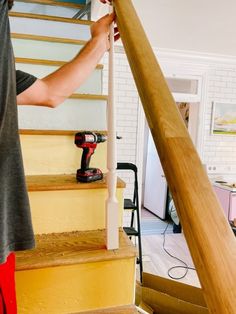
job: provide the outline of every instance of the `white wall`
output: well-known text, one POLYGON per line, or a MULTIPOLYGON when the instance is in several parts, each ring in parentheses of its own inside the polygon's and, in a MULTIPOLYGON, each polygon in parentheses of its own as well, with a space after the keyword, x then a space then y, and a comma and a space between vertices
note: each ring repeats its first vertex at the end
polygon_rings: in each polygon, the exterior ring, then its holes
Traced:
MULTIPOLYGON (((157 48, 158 59, 162 68, 164 73, 189 76, 194 75, 202 75, 205 81, 203 82, 201 107, 199 119, 199 139, 202 162, 208 166, 208 172, 211 176, 236 177, 236 136, 228 136, 212 135, 210 130, 211 128, 212 103, 217 101, 235 104, 236 111, 236 58, 222 58, 215 55, 196 54, 185 52, 184 54, 180 53, 174 53, 169 50, 160 52, 157 48)), ((139 100, 137 92, 125 54, 120 50, 115 54, 116 66, 115 72, 117 115, 117 131, 123 138, 118 141, 118 161, 125 161, 137 164, 138 160, 137 151, 138 144, 137 140, 139 100)), ((132 187, 132 179, 128 174, 119 173, 119 176, 123 178, 127 185, 125 196, 131 197, 132 187)), ((104 60, 105 64, 104 79, 104 93, 107 93, 107 60, 104 60)), ((130 222, 128 213, 125 213, 124 221, 127 225, 130 222)), ((139 168, 139 171, 143 170, 139 168)))
POLYGON ((235 17, 236 5, 236 0, 225 0, 227 1, 214 0, 133 0, 134 5, 151 42, 152 46, 159 48, 165 48, 197 51, 221 54, 236 55, 236 21, 235 17))
POLYGON ((204 145, 203 158, 204 162, 210 166, 213 166, 207 171, 214 175, 221 174, 225 179, 227 176, 236 177, 236 136, 226 135, 212 135, 210 131, 211 125, 212 106, 212 102, 230 103, 235 104, 235 112, 236 110, 236 65, 219 65, 209 70, 208 93, 207 103, 205 104, 204 145))

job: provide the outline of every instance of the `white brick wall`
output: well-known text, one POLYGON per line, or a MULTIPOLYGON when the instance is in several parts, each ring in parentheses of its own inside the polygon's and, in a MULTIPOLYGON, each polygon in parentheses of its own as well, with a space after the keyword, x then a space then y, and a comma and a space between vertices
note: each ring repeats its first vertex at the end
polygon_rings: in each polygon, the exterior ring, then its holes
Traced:
MULTIPOLYGON (((209 172, 211 177, 215 173, 220 173, 223 177, 232 176, 232 172, 236 173, 236 136, 229 136, 211 135, 212 101, 225 102, 236 103, 236 63, 234 59, 231 65, 227 64, 217 63, 213 57, 212 62, 201 65, 207 75, 208 79, 206 83, 206 87, 207 96, 205 101, 202 105, 204 106, 204 119, 202 137, 203 135, 202 161, 212 169, 209 172)), ((117 105, 117 134, 123 138, 117 141, 118 145, 118 161, 125 162, 131 162, 136 164, 137 160, 136 156, 137 140, 138 105, 139 98, 126 56, 121 52, 116 52, 115 57, 116 107, 117 105)), ((123 172, 117 174, 126 182, 125 197, 132 197, 133 187, 133 179, 131 173, 123 172)), ((107 56, 104 59, 104 78, 103 93, 107 93, 108 70, 107 61, 107 56)), ((195 56, 191 62, 194 68, 198 68, 198 62, 203 60, 195 56)), ((124 225, 128 225, 130 221, 129 214, 125 211, 124 218, 124 225)), ((169 68, 169 72, 171 67, 176 71, 176 65, 171 60, 169 68)), ((183 59, 183 65, 178 61, 178 67, 183 69, 186 65, 183 59)), ((163 58, 164 69, 166 67, 166 58, 163 58)), ((188 65, 184 72, 187 73, 191 66, 188 65)), ((158 58, 161 65, 162 65, 162 58, 158 58)), ((192 58, 191 52, 188 58, 192 58)))
POLYGON ((214 166, 215 168, 215 172, 220 174, 224 176, 231 174, 234 166, 236 166, 236 136, 224 135, 211 135, 211 128, 212 104, 214 102, 232 103, 235 104, 235 112, 236 110, 236 66, 221 65, 209 70, 209 75, 207 101, 205 111, 204 131, 203 160, 209 167, 214 166), (230 168, 222 167, 224 166, 230 166, 230 168))

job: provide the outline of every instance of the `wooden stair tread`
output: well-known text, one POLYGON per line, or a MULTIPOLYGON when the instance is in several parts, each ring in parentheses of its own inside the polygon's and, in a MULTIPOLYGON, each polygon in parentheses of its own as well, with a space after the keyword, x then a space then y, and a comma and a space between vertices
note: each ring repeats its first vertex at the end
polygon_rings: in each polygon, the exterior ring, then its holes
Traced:
POLYGON ((73 19, 71 18, 62 17, 47 15, 38 14, 26 13, 14 12, 10 12, 9 15, 11 17, 27 18, 34 19, 46 20, 51 21, 68 23, 77 24, 87 25, 89 26, 94 23, 93 22, 86 20, 73 19))
POLYGON ((47 36, 38 35, 30 34, 15 33, 11 33, 11 38, 18 39, 30 40, 41 41, 55 42, 68 44, 85 45, 87 41, 83 40, 71 39, 67 38, 63 38, 47 36))
POLYGON ((64 2, 59 1, 49 0, 18 0, 15 2, 21 2, 37 4, 47 5, 56 6, 62 6, 67 7, 76 8, 80 9, 84 7, 84 5, 80 4, 78 4, 70 2, 62 1, 64 2))
MULTIPOLYGON (((49 130, 31 129, 20 129, 19 132, 19 134, 24 135, 54 135, 59 136, 57 135, 66 136, 73 136, 78 132, 82 132, 85 130, 49 130)), ((98 133, 107 135, 107 131, 93 131, 94 133, 98 132, 98 133)))
POLYGON ((81 94, 75 93, 68 97, 70 99, 87 100, 96 100, 94 101, 99 100, 106 101, 108 100, 108 96, 107 95, 91 94, 81 94))
MULTIPOLYGON (((68 63, 68 61, 49 60, 41 59, 36 59, 24 58, 20 58, 16 57, 15 60, 16 63, 31 64, 41 65, 50 66, 62 66, 68 63)), ((103 69, 103 65, 102 64, 98 64, 96 67, 96 69, 103 69)))
POLYGON ((32 250, 24 251, 16 253, 16 270, 18 271, 51 267, 71 265, 113 260, 136 257, 136 249, 122 230, 119 233, 119 238, 120 248, 116 250, 106 250, 105 242, 106 234, 106 230, 96 230, 94 231, 71 232, 65 233, 58 233, 38 235, 35 236, 36 242, 36 248, 32 250))
POLYGON ((111 308, 103 309, 96 310, 83 312, 75 313, 73 314, 137 314, 139 313, 134 305, 126 305, 128 306, 123 306, 115 307, 111 308))
MULTIPOLYGON (((34 175, 26 176, 26 181, 29 192, 36 191, 46 191, 69 190, 92 189, 107 188, 106 175, 104 173, 104 178, 101 180, 89 183, 85 183, 77 182, 76 179, 75 174, 63 174, 61 175, 34 175)), ((124 188, 126 183, 119 178, 117 180, 117 188, 124 188)))
POLYGON ((106 95, 90 94, 80 94, 74 93, 76 94, 73 94, 68 98, 75 99, 92 100, 103 100, 107 101, 108 100, 108 96, 106 95))

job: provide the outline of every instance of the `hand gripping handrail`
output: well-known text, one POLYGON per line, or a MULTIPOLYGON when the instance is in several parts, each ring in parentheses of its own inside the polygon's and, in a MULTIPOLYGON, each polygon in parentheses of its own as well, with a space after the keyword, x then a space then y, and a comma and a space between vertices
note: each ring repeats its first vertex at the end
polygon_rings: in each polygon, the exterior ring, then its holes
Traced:
POLYGON ((210 313, 225 314, 236 314, 236 241, 227 221, 213 191, 211 184, 204 169, 175 104, 174 100, 168 88, 162 73, 133 6, 131 0, 113 0, 117 18, 118 27, 139 93, 153 138, 177 209, 188 245, 198 274, 210 313))

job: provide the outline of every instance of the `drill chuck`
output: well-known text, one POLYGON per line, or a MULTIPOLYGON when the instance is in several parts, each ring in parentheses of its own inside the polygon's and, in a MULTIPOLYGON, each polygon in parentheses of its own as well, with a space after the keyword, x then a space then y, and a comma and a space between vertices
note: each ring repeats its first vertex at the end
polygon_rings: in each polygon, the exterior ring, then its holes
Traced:
POLYGON ((106 141, 107 137, 108 136, 99 133, 89 132, 79 132, 75 134, 75 143, 78 147, 82 147, 86 145, 99 143, 104 142, 106 141))

